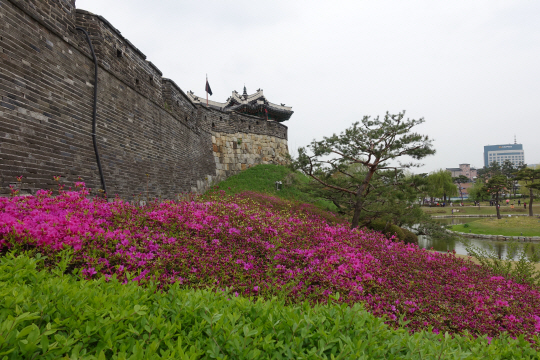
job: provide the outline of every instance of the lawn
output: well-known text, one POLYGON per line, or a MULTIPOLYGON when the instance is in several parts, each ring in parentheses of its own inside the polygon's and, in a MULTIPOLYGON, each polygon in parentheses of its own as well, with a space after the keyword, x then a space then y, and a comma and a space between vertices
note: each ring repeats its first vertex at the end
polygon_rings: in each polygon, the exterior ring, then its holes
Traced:
POLYGON ((470 232, 476 234, 494 235, 515 236, 540 236, 540 218, 534 217, 517 217, 505 217, 501 219, 493 218, 494 217, 472 221, 468 223, 456 225, 452 225, 452 230, 462 232, 470 232))
MULTIPOLYGON (((489 206, 489 203, 482 203, 480 207, 476 206, 462 206, 444 207, 422 207, 423 211, 427 214, 434 216, 452 215, 452 208, 454 211, 454 215, 496 215, 496 210, 494 206, 489 206)), ((500 210, 501 214, 508 215, 527 215, 530 208, 524 209, 522 204, 519 208, 517 204, 513 210, 511 206, 501 205, 500 210)), ((540 214, 540 204, 533 204, 533 214, 540 214)))

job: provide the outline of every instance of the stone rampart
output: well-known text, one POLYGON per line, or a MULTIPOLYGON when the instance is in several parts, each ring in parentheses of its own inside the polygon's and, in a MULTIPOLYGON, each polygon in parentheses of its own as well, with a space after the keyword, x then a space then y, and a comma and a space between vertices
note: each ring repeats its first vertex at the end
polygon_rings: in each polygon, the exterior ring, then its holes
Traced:
POLYGON ((86 29, 90 35, 99 63, 97 122, 97 140, 109 196, 117 194, 124 198, 131 198, 140 194, 173 198, 180 192, 201 191, 218 177, 223 178, 257 163, 282 162, 287 151, 287 126, 241 114, 223 112, 193 103, 173 80, 162 78, 162 73, 132 44, 104 18, 75 8, 75 0, 0 0, 0 194, 8 194, 8 185, 16 183, 15 177, 23 175, 22 193, 34 193, 37 189, 56 187, 52 176, 61 175, 63 182, 72 183, 80 177, 92 188, 99 189, 99 177, 92 142, 91 132, 94 83, 94 64, 84 36, 75 30, 76 25, 86 29))

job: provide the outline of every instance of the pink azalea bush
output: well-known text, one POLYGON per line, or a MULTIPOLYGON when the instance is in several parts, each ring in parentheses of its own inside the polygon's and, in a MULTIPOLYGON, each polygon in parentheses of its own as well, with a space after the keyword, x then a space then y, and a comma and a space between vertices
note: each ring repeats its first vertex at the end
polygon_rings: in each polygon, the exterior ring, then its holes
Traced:
POLYGON ((369 311, 378 316, 385 316, 388 323, 397 326, 401 317, 412 331, 430 327, 436 332, 483 334, 493 337, 505 331, 514 336, 523 335, 532 342, 540 330, 540 294, 538 289, 493 274, 488 270, 451 254, 439 254, 389 240, 379 233, 356 229, 324 219, 310 210, 271 197, 242 195, 232 198, 213 197, 204 202, 156 202, 140 208, 119 200, 109 203, 102 200, 88 198, 86 188, 78 192, 65 192, 53 197, 51 191, 39 191, 36 196, 0 198, 0 247, 38 251, 52 258, 65 247, 74 249, 70 267, 80 269, 83 277, 90 278, 102 275, 142 283, 154 281, 164 287, 174 282, 197 288, 212 286, 217 289, 230 288, 234 295, 271 297, 282 296, 289 302, 327 302, 331 295, 335 301, 350 303, 362 302, 369 311))

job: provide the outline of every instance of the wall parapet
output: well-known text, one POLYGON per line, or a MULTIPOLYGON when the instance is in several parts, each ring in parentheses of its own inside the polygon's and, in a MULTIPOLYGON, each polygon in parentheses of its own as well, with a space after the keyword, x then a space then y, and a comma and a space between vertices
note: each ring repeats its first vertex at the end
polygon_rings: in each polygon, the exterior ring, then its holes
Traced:
POLYGON ((212 108, 208 108, 201 105, 197 105, 202 111, 201 125, 203 129, 215 132, 232 134, 239 133, 247 133, 272 136, 286 140, 288 136, 287 132, 288 130, 287 126, 277 122, 269 121, 253 116, 241 113, 231 112, 227 112, 212 108))
POLYGON ((162 73, 152 64, 146 60, 146 56, 123 37, 119 31, 103 18, 87 11, 76 10, 76 15, 77 25, 87 30, 92 41, 99 64, 105 69, 113 74, 131 87, 136 89, 146 97, 158 103, 162 103, 162 96, 161 81, 162 73))
POLYGON ((76 33, 75 10, 76 12, 75 0, 50 0, 46 1, 40 0, 7 0, 10 2, 29 16, 51 31, 65 40, 68 41, 72 40, 76 33))

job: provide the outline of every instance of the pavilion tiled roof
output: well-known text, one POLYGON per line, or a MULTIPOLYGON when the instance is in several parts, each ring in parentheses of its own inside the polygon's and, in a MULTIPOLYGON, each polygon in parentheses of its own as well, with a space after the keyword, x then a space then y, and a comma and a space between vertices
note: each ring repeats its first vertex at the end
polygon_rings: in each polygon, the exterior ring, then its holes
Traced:
MULTIPOLYGON (((236 112, 245 113, 265 118, 279 122, 289 120, 293 112, 291 107, 283 104, 279 105, 268 101, 264 95, 262 89, 257 90, 254 94, 248 95, 245 86, 242 96, 236 91, 232 91, 232 96, 227 99, 224 103, 208 100, 208 106, 226 112, 236 112)), ((198 104, 206 105, 206 98, 197 96, 191 91, 186 93, 192 102, 198 104)))

